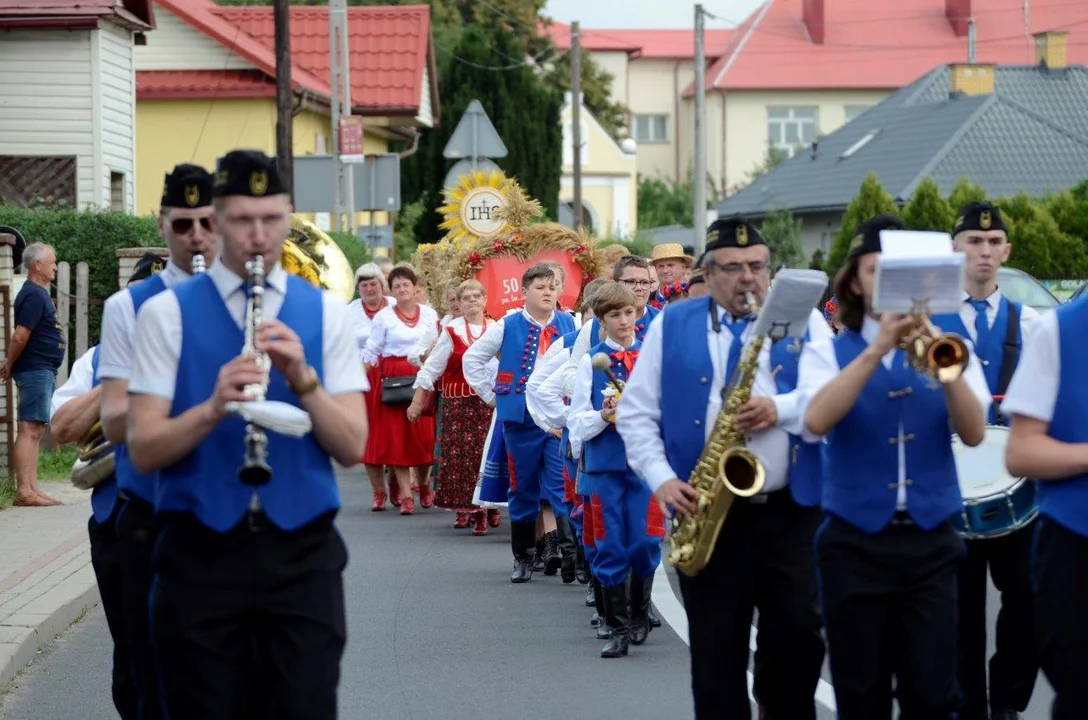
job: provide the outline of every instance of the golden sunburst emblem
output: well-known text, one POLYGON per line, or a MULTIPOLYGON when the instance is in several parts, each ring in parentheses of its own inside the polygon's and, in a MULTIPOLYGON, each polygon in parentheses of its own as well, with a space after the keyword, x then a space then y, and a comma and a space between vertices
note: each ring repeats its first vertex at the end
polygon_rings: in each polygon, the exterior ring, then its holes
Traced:
POLYGON ((495 171, 475 171, 461 176, 459 184, 444 189, 445 204, 437 209, 445 218, 439 227, 447 231, 446 239, 455 243, 463 240, 488 239, 509 231, 509 223, 499 210, 508 204, 513 182, 502 173, 495 171))

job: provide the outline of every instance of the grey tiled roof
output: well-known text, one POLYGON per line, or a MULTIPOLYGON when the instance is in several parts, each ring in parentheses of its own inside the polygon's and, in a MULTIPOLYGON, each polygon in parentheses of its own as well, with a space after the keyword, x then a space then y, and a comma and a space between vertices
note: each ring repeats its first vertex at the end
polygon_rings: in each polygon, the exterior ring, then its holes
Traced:
POLYGON ((719 215, 745 214, 757 217, 779 206, 798 212, 833 211, 845 208, 870 170, 876 173, 885 189, 899 202, 908 202, 918 184, 929 175, 947 193, 962 176, 984 186, 992 196, 1009 195, 1023 190, 1034 196, 1067 188, 1088 177, 1088 67, 1074 66, 1057 72, 1034 66, 1003 66, 996 68, 994 95, 949 97, 949 67, 940 66, 818 142, 815 154, 805 150, 717 205, 719 215), (842 155, 854 145, 860 146, 847 158, 842 155))

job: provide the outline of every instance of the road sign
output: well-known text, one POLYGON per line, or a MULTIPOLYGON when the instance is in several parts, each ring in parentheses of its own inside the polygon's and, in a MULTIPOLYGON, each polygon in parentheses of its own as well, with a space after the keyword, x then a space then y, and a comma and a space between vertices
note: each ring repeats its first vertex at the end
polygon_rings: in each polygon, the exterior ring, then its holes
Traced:
MULTIPOLYGON (((445 177, 442 187, 449 187, 457 185, 461 176, 469 174, 474 168, 473 163, 471 159, 463 159, 454 164, 445 177)), ((476 171, 489 172, 502 172, 501 168, 493 162, 485 158, 477 158, 475 165, 476 171)))
POLYGON ((339 121, 339 153, 341 162, 356 164, 364 162, 364 129, 361 117, 342 117, 339 121))
POLYGON ((361 226, 356 229, 356 235, 361 243, 372 250, 375 248, 393 248, 393 234, 394 228, 389 225, 378 226, 377 224, 372 226, 361 226))
POLYGON ((507 156, 508 151, 502 139, 478 100, 472 100, 450 138, 443 152, 444 157, 451 159, 468 158, 502 158, 507 156))
MULTIPOLYGON (((400 159, 397 153, 364 156, 363 162, 351 165, 356 212, 363 212, 372 210, 398 212, 401 207, 399 167, 400 159)), ((294 207, 297 212, 327 212, 332 210, 335 182, 334 161, 331 155, 294 156, 294 207)))

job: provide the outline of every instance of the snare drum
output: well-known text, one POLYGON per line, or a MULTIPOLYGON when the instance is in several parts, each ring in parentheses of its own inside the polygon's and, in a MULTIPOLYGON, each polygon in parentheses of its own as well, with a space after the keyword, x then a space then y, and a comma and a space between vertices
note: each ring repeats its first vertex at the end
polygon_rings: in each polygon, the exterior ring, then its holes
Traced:
POLYGON ((952 444, 963 503, 963 511, 952 518, 954 526, 961 536, 968 539, 986 539, 1000 537, 1011 533, 1030 523, 1038 513, 1035 482, 1027 478, 1014 478, 1007 472, 1004 459, 1009 429, 1003 426, 989 425, 986 429, 984 441, 974 448, 965 446, 957 435, 953 435, 952 444))

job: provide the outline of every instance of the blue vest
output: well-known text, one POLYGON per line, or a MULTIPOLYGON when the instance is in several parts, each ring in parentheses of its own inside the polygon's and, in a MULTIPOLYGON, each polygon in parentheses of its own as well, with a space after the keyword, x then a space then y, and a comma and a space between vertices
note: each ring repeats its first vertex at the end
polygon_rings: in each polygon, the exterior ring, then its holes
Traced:
MULTIPOLYGON (((789 439, 789 468, 788 472, 790 492, 797 503, 805 507, 813 507, 821 501, 822 481, 823 443, 805 443, 800 436, 790 434, 789 439)), ((773 370, 778 393, 787 394, 796 390, 798 379, 800 355, 805 343, 809 342, 810 335, 807 328, 803 338, 785 338, 773 344, 770 351, 770 363, 773 370)))
MULTIPOLYGON (((1088 379, 1083 375, 1088 359, 1088 348, 1084 341, 1088 334, 1088 296, 1056 309, 1059 335, 1060 373, 1056 403, 1048 431, 1052 438, 1065 443, 1088 443, 1088 379)), ((1040 513, 1081 536, 1088 536, 1088 475, 1079 475, 1064 480, 1038 482, 1036 486, 1040 513)))
MULTIPOLYGON (((115 457, 117 481, 119 488, 127 493, 134 495, 149 503, 154 503, 156 474, 144 474, 137 471, 131 462, 126 445, 120 444, 115 447, 115 457)), ((166 284, 159 273, 144 281, 127 287, 126 290, 131 296, 136 315, 145 302, 166 289, 166 284)), ((129 358, 130 368, 133 358, 129 358)))
MULTIPOLYGON (((186 512, 214 531, 227 532, 243 518, 255 489, 238 481, 237 472, 243 462, 245 422, 235 414, 224 419, 186 458, 160 471, 156 507, 157 512, 186 512)), ((182 348, 171 413, 173 418, 206 401, 214 391, 220 367, 236 357, 243 344, 245 336, 228 311, 211 278, 205 274, 174 288, 182 313, 182 348)), ((275 470, 271 482, 256 489, 264 510, 273 523, 283 530, 294 530, 341 506, 330 457, 318 444, 312 433, 297 440, 268 431, 268 463, 275 470)), ((322 293, 304 280, 288 275, 286 298, 277 318, 300 336, 306 357, 321 379, 323 375, 322 311, 322 293)), ((272 368, 266 398, 298 405, 298 398, 289 390, 282 374, 272 368)))
MULTIPOLYGON (((102 523, 106 522, 112 514, 118 495, 118 486, 115 472, 97 484, 92 490, 91 503, 93 516, 97 522, 102 523)), ((100 356, 100 346, 95 346, 92 355, 92 389, 101 384, 98 372, 100 356)))
MULTIPOLYGON (((635 322, 635 336, 637 341, 641 343, 645 340, 645 336, 652 320, 662 311, 652 306, 646 305, 644 315, 635 322)), ((598 318, 593 316, 590 333, 591 342, 595 345, 602 342, 601 335, 601 326, 598 318)))
MULTIPOLYGON (((875 533, 885 528, 896 511, 898 483, 899 427, 903 428, 907 484, 907 512, 922 529, 930 530, 961 510, 961 499, 953 453, 944 391, 906 365, 904 352, 897 351, 891 370, 880 364, 864 387, 853 407, 829 434, 827 443, 823 503, 826 510, 866 532, 875 533)), ((869 345, 859 333, 845 329, 835 337, 833 343, 840 368, 845 368, 869 345)))
MULTIPOLYGON (((493 389, 496 395, 497 420, 518 423, 526 422, 525 387, 537 361, 541 328, 528 320, 522 310, 503 317, 504 333, 499 352, 499 365, 495 384, 493 389)), ((567 312, 557 311, 548 327, 554 329, 553 343, 559 336, 575 331, 573 318, 567 312)))
MULTIPOLYGON (((608 423, 602 432, 584 443, 583 454, 585 461, 585 469, 586 473, 623 472, 628 468, 624 443, 614 423, 608 423)), ((594 409, 598 411, 602 410, 604 398, 603 390, 611 385, 605 373, 595 370, 592 375, 591 402, 594 409)), ((626 381, 630 376, 623 362, 613 359, 611 363, 611 371, 620 381, 626 381)), ((592 358, 598 352, 610 355, 617 351, 603 342, 589 349, 588 355, 592 358)), ((641 343, 637 340, 627 351, 638 351, 641 347, 641 343)))
MULTIPOLYGON (((1009 305, 1012 301, 1002 295, 994 322, 989 331, 986 342, 982 345, 975 341, 974 350, 982 365, 989 389, 992 395, 998 392, 1004 356, 1004 348, 1007 338, 1009 326, 1009 305)), ((958 313, 950 313, 932 317, 933 322, 943 330, 959 334, 966 339, 971 337, 958 313)), ((1004 424, 998 413, 998 403, 992 403, 989 412, 988 423, 992 425, 1004 424)), ((1019 359, 1022 346, 1022 339, 1018 322, 1014 327, 1015 336, 1012 343, 1016 348, 1016 358, 1019 359)), ((1018 312, 1017 316, 1022 318, 1022 304, 1014 303, 1018 312)))

